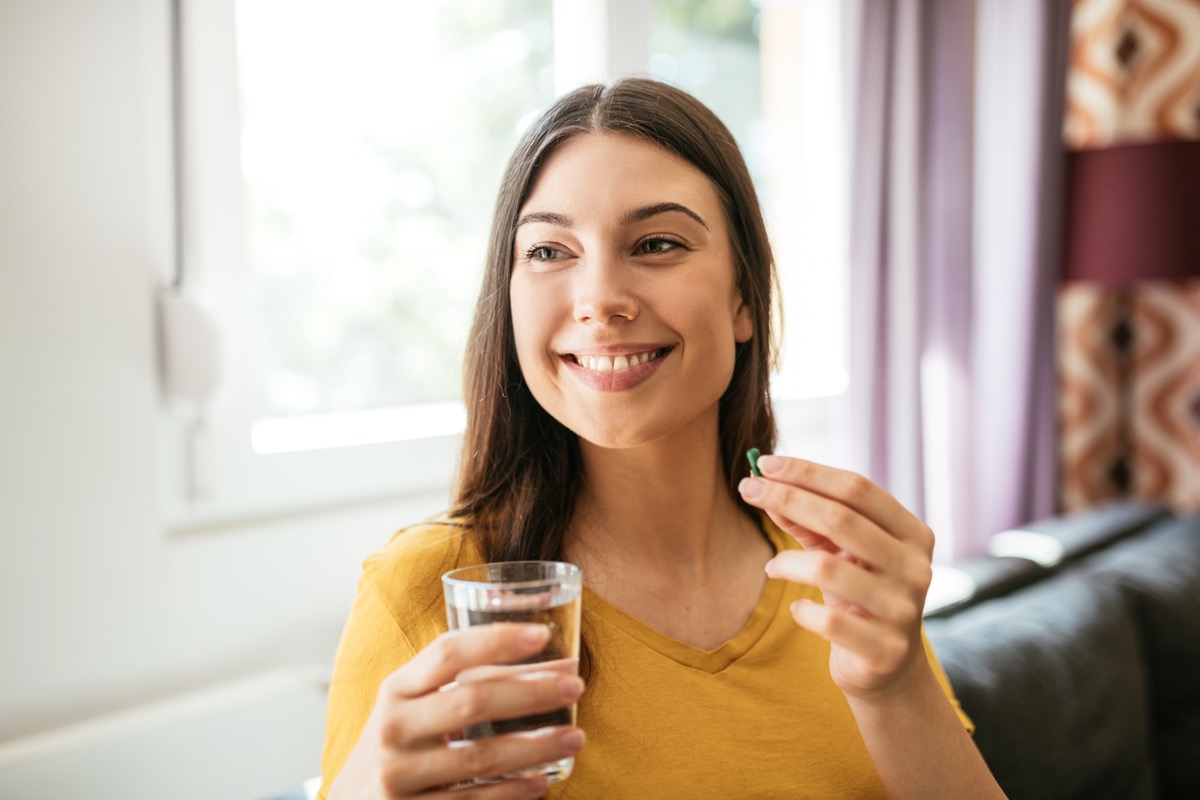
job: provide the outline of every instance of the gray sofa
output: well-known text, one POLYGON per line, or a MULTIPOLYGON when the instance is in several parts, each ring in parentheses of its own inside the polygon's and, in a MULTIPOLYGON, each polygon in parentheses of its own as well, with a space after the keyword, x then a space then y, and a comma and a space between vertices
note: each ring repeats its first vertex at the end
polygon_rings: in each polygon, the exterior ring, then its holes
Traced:
POLYGON ((926 615, 926 630, 964 708, 977 724, 975 741, 1011 800, 1200 798, 1200 517, 1176 518, 1161 508, 1125 504, 1039 522, 995 538, 994 553, 1014 553, 1023 542, 1033 557, 997 556, 960 565, 977 585, 972 594, 926 615))

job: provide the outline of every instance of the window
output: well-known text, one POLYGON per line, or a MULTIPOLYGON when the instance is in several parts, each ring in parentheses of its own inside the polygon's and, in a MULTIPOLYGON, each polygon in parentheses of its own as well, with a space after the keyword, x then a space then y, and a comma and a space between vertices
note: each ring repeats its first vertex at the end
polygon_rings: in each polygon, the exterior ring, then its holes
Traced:
POLYGON ((848 388, 848 316, 846 306, 848 225, 845 192, 848 182, 842 103, 841 3, 837 0, 796 0, 772 2, 701 2, 697 0, 656 0, 651 28, 650 73, 695 94, 724 120, 739 143, 759 191, 781 280, 784 310, 781 370, 773 382, 783 450, 817 460, 844 462, 846 404, 838 401, 848 388))
POLYGON ((557 95, 581 83, 646 72, 691 91, 724 118, 742 147, 760 189, 783 281, 786 323, 785 368, 776 381, 785 438, 794 452, 826 457, 838 446, 833 423, 846 382, 842 180, 838 0, 764 2, 684 0, 440 0, 429 4, 389 0, 231 0, 185 3, 186 260, 227 335, 227 384, 201 426, 168 420, 168 515, 175 527, 203 527, 227 519, 420 491, 445 493, 464 416, 458 400, 461 360, 500 172, 522 129, 557 95))
MULTIPOLYGON (((256 396, 257 418, 268 420, 457 401, 464 342, 486 245, 487 225, 504 164, 531 111, 554 99, 551 0, 441 0, 435 3, 400 3, 384 0, 297 3, 293 0, 237 0, 238 59, 242 102, 242 164, 245 181, 248 259, 253 275, 255 341, 259 344, 256 396)), ((302 448, 303 442, 288 443, 279 433, 254 444, 258 453, 302 448)))

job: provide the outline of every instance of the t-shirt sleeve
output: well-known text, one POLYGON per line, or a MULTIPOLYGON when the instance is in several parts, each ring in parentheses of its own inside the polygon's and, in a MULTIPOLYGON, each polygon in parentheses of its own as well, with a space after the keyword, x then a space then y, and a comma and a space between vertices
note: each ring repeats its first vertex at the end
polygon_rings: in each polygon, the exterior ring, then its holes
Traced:
POLYGON ((330 787, 357 743, 372 711, 379 688, 385 678, 413 657, 417 652, 399 626, 371 581, 365 578, 361 583, 338 647, 328 693, 324 745, 321 763, 322 783, 318 798, 325 800, 330 787))
POLYGON ((317 797, 323 800, 360 738, 384 679, 404 665, 447 628, 440 575, 464 558, 478 558, 465 542, 461 527, 438 523, 416 525, 398 532, 384 549, 365 560, 364 569, 337 651, 327 699, 325 740, 322 758, 322 787, 317 797))
POLYGON ((953 689, 945 672, 940 663, 932 646, 922 629, 922 638, 927 656, 936 678, 968 733, 973 736, 975 731, 975 724, 965 712, 954 693, 953 689))

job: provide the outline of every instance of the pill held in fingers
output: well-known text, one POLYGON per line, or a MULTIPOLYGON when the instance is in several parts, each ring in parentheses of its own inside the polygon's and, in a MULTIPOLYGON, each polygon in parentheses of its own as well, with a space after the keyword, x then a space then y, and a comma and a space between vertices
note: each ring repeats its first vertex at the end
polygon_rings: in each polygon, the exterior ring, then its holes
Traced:
POLYGON ((760 456, 760 452, 758 448, 751 448, 747 453, 747 458, 749 462, 751 473, 754 477, 759 477, 762 475, 758 463, 760 456))

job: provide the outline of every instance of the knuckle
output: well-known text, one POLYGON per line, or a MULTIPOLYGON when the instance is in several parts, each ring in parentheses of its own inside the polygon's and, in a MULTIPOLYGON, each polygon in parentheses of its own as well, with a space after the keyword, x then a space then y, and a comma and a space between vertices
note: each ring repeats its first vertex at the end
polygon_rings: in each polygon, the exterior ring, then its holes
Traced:
POLYGON ((450 634, 440 634, 426 649, 429 661, 429 666, 436 672, 441 673, 450 669, 453 658, 453 640, 450 634))
POLYGON ((924 593, 928 588, 932 580, 933 572, 932 565, 922 557, 912 553, 902 565, 898 579, 905 588, 915 590, 924 593))
POLYGON ((936 534, 928 525, 922 524, 920 540, 927 553, 931 554, 936 543, 936 534))
POLYGON ((480 686, 461 686, 452 692, 451 705, 451 711, 456 719, 464 722, 478 719, 485 705, 485 699, 480 686))
POLYGON ((924 593, 928 588, 932 582, 933 572, 932 565, 924 560, 918 560, 912 570, 913 584, 924 593))
POLYGON ((401 746, 408 742, 408 729, 404 722, 402 717, 392 714, 385 718, 380 727, 380 739, 383 746, 389 748, 401 746))
POLYGON ((498 762, 498 756, 494 748, 490 746, 491 742, 477 741, 468 746, 461 748, 465 768, 473 777, 489 777, 497 770, 498 762))
POLYGON ((372 767, 371 785, 379 788, 385 797, 399 796, 403 789, 405 776, 407 771, 404 765, 394 760, 372 767))
POLYGON ((853 516, 849 509, 839 503, 831 502, 826 505, 824 513, 824 521, 830 530, 840 530, 848 527, 853 516))
POLYGON ((400 686, 400 681, 395 671, 382 680, 376 695, 376 707, 384 707, 389 706, 394 697, 399 694, 400 686))
POLYGON ((817 551, 813 553, 811 570, 813 579, 819 583, 827 583, 836 577, 840 568, 839 559, 828 551, 817 551))
POLYGON ((410 662, 391 672, 381 681, 376 698, 377 704, 386 707, 392 706, 406 698, 411 692, 410 682, 417 671, 410 662))
POLYGON ((805 460, 803 461, 793 461, 791 467, 794 477, 801 480, 809 480, 814 476, 815 470, 815 465, 811 462, 805 460))
POLYGON ((868 478, 856 473, 851 473, 846 480, 846 485, 844 490, 847 498, 852 502, 865 500, 874 489, 874 485, 868 478))

